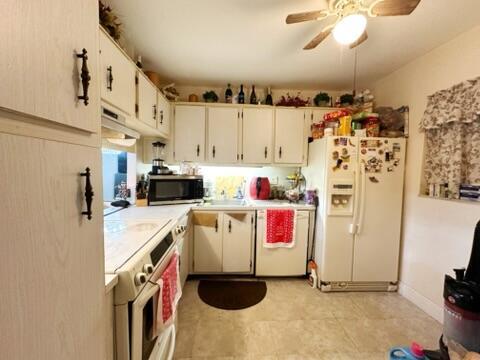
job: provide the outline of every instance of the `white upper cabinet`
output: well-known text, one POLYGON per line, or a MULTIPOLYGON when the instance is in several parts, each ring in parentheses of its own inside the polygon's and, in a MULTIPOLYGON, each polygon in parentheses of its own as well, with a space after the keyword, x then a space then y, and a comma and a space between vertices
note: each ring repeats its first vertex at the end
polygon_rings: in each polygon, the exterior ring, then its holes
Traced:
POLYGON ((161 94, 159 90, 157 93, 157 129, 161 132, 168 137, 170 133, 170 117, 171 107, 169 102, 162 93, 161 94))
POLYGON ((31 116, 49 120, 93 133, 100 132, 100 118, 98 64, 98 2, 94 0, 52 0, 47 3, 40 1, 3 0, 1 5, 3 16, 0 26, 2 37, 0 44, 1 61, 0 74, 0 108, 11 110, 31 116), (90 76, 87 90, 88 102, 77 97, 85 95, 81 80, 82 64, 85 79, 90 76), (85 59, 77 57, 84 48, 87 52, 85 59))
POLYGON ((305 129, 306 117, 306 110, 294 108, 293 109, 281 108, 277 108, 275 111, 275 150, 274 159, 275 163, 284 164, 302 164, 304 160, 304 155, 308 138, 307 137, 305 129))
POLYGON ((137 101, 138 109, 137 116, 139 120, 153 128, 157 128, 157 118, 158 114, 157 101, 157 88, 147 79, 143 73, 138 72, 137 79, 138 79, 137 94, 137 101))
POLYGON ((239 158, 238 140, 239 128, 239 109, 230 107, 218 107, 212 106, 207 108, 208 120, 208 136, 207 157, 209 162, 216 163, 232 164, 237 162, 239 158))
POLYGON ((185 105, 177 105, 175 108, 174 137, 174 160, 179 162, 186 161, 203 162, 205 159, 205 148, 206 112, 205 106, 185 105))
POLYGON ((245 107, 242 114, 243 132, 243 136, 242 157, 243 163, 252 164, 268 164, 272 162, 272 150, 273 128, 273 108, 261 108, 245 107))
POLYGON ((133 117, 135 114, 136 92, 135 82, 136 70, 134 65, 127 56, 123 53, 109 36, 105 34, 104 30, 100 28, 100 58, 101 96, 103 100, 121 110, 128 115, 133 117))

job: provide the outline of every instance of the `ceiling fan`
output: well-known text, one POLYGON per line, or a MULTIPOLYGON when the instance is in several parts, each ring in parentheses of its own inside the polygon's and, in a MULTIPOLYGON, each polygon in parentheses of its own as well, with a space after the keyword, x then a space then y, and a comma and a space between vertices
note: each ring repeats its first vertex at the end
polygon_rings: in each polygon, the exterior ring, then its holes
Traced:
POLYGON ((285 23, 290 24, 316 20, 323 20, 329 18, 336 18, 333 22, 323 28, 321 32, 306 45, 303 49, 308 50, 316 47, 332 33, 337 42, 348 46, 352 49, 361 44, 368 39, 366 30, 367 19, 364 13, 370 17, 408 15, 413 12, 421 0, 328 0, 328 8, 323 10, 297 13, 288 15, 285 23))

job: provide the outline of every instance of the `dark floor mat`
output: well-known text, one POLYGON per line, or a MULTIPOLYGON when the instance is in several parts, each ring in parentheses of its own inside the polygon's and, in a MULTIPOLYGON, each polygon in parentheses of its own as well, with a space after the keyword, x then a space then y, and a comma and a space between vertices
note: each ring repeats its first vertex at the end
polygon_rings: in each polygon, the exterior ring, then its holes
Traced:
POLYGON ((262 301, 266 294, 267 290, 266 283, 262 281, 212 280, 201 280, 198 287, 198 293, 200 298, 207 304, 217 308, 228 310, 237 310, 250 307, 262 301))

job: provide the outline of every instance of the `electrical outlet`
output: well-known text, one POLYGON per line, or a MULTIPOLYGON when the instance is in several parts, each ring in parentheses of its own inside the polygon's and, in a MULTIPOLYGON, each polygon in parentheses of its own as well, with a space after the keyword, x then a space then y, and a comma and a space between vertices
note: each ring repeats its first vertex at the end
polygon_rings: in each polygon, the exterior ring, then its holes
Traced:
POLYGON ((279 184, 279 180, 278 176, 274 176, 276 177, 270 177, 269 180, 270 184, 273 185, 277 185, 279 184))

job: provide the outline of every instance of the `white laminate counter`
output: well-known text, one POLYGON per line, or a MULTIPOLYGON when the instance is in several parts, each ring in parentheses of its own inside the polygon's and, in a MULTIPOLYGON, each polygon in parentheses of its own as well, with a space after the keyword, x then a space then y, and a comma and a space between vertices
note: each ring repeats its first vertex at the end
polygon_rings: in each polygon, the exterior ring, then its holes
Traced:
POLYGON ((114 274, 105 274, 105 291, 107 294, 115 287, 118 282, 118 275, 114 274))

